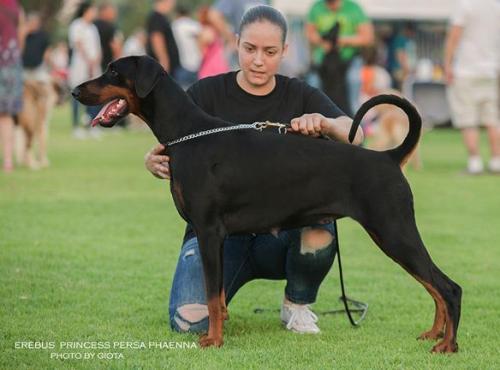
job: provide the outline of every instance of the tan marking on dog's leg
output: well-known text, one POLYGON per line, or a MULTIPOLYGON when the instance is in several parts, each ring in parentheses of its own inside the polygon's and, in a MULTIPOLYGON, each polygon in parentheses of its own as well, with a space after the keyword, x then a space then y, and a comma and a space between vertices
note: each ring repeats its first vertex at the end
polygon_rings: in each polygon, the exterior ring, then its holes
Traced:
POLYGON ((224 321, 229 319, 228 310, 227 311, 226 300, 225 292, 224 287, 221 291, 220 297, 220 301, 222 312, 223 319, 224 321))
POLYGON ((450 353, 458 351, 458 346, 455 340, 454 324, 445 301, 440 293, 430 284, 414 276, 426 289, 431 295, 435 301, 436 306, 435 320, 432 329, 424 333, 419 337, 422 339, 437 339, 442 337, 442 330, 444 325, 444 338, 432 348, 432 352, 443 353, 450 353))
POLYGON ((435 316, 433 325, 431 329, 421 334, 417 339, 426 340, 436 340, 443 337, 444 333, 444 329, 446 324, 446 304, 439 293, 429 284, 417 279, 425 288, 433 298, 435 303, 435 316))
POLYGON ((223 321, 222 312, 220 304, 220 296, 215 296, 208 300, 209 322, 209 327, 208 334, 204 335, 200 337, 199 343, 202 348, 213 346, 219 347, 223 345, 223 321))

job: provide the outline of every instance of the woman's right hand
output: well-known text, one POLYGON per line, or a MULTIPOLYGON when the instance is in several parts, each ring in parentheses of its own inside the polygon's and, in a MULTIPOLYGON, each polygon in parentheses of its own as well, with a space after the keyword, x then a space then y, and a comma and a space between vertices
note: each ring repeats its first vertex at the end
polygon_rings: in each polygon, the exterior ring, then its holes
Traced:
POLYGON ((156 177, 162 179, 166 179, 170 180, 170 176, 169 163, 170 158, 166 155, 162 155, 165 149, 165 146, 161 144, 158 144, 145 154, 145 165, 146 169, 150 172, 156 177))

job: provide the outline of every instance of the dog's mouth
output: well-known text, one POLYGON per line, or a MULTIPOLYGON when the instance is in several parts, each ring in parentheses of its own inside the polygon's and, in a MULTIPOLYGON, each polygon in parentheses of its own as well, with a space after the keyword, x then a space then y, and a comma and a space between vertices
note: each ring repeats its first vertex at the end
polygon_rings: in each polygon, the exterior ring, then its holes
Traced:
POLYGON ((125 99, 118 98, 111 101, 104 105, 104 106, 97 115, 91 122, 92 127, 99 125, 106 127, 111 127, 128 114, 128 105, 125 99))

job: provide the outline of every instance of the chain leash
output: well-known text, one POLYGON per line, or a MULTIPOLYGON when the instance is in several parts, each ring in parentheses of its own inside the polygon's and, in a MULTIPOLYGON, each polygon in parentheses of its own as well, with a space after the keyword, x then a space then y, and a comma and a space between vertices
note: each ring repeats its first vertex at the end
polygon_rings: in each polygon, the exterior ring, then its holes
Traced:
POLYGON ((167 146, 170 146, 187 141, 200 137, 222 132, 238 130, 249 129, 253 129, 259 131, 269 127, 276 127, 279 134, 286 134, 287 130, 290 126, 285 124, 266 121, 264 122, 255 122, 251 124, 242 124, 225 127, 221 127, 203 131, 196 133, 184 136, 166 143, 167 146))

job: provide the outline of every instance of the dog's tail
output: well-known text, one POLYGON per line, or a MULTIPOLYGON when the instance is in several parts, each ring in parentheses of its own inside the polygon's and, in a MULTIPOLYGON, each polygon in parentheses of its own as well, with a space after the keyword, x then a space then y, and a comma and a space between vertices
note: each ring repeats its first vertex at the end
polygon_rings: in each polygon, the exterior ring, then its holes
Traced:
POLYGON ((355 115, 349 134, 349 140, 352 144, 361 121, 366 112, 376 105, 385 104, 390 104, 395 105, 403 110, 408 117, 409 121, 409 131, 402 144, 395 148, 387 151, 391 158, 400 164, 404 163, 415 148, 419 140, 421 134, 422 122, 421 117, 414 105, 404 98, 394 95, 378 95, 365 102, 359 109, 355 115))

